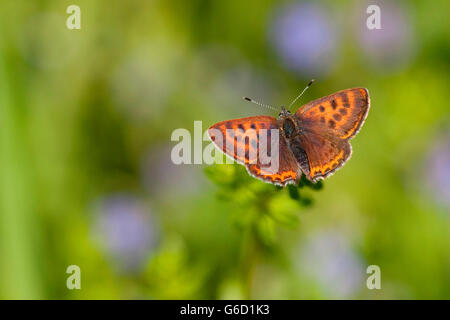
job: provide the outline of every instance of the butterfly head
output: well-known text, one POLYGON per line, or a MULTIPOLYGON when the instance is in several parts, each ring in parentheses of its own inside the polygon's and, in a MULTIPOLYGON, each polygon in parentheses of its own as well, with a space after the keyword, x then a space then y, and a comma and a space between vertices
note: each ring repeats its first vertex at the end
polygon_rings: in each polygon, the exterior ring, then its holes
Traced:
POLYGON ((279 118, 283 118, 287 117, 291 115, 291 112, 288 110, 284 108, 286 107, 282 106, 281 107, 281 112, 279 114, 279 118))

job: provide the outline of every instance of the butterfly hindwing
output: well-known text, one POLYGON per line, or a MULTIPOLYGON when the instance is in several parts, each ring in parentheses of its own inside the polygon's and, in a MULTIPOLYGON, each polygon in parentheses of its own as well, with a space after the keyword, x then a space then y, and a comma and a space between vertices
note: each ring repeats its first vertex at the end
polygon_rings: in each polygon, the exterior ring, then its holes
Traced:
POLYGON ((208 132, 215 145, 223 152, 245 166, 250 174, 264 181, 284 186, 288 183, 296 183, 303 172, 310 181, 315 181, 327 177, 344 164, 351 156, 351 147, 349 140, 356 135, 364 122, 370 106, 370 98, 366 88, 352 88, 312 101, 299 108, 294 115, 283 109, 278 120, 273 117, 267 116, 250 117, 219 122, 211 127, 208 132), (266 162, 262 161, 261 154, 267 154, 275 156, 277 165, 268 167, 266 162), (276 149, 270 145, 272 129, 276 132, 278 139, 273 139, 276 143, 276 149), (262 139, 264 132, 268 134, 267 140, 262 139))
POLYGON ((314 132, 306 131, 299 136, 303 147, 307 155, 309 163, 309 174, 307 174, 307 179, 314 181, 328 177, 344 164, 350 157, 352 152, 350 143, 347 141, 330 137, 325 137, 314 132))
POLYGON ((212 140, 219 149, 227 155, 242 164, 253 164, 257 162, 258 148, 258 135, 261 130, 266 130, 277 129, 277 122, 274 117, 266 116, 258 116, 256 117, 249 117, 219 122, 209 128, 208 132, 212 140))
POLYGON ((246 166, 248 171, 251 175, 260 179, 264 181, 283 186, 290 183, 297 183, 302 174, 301 170, 296 160, 291 151, 288 147, 284 138, 280 134, 279 144, 279 148, 278 169, 274 172, 259 163, 246 166))

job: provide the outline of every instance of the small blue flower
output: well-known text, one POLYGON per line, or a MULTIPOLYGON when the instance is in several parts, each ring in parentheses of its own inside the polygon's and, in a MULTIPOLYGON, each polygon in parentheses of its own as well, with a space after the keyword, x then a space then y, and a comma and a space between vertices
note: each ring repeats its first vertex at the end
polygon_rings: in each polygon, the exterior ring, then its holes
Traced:
POLYGON ((301 249, 300 261, 301 267, 307 275, 313 278, 330 298, 349 298, 355 295, 361 289, 365 287, 364 270, 362 260, 351 247, 348 240, 344 235, 337 232, 320 232, 315 234, 305 242, 301 249))
POLYGON ((438 204, 447 208, 450 208, 450 143, 449 145, 450 137, 450 130, 437 138, 426 158, 424 168, 424 174, 426 185, 430 195, 438 204))

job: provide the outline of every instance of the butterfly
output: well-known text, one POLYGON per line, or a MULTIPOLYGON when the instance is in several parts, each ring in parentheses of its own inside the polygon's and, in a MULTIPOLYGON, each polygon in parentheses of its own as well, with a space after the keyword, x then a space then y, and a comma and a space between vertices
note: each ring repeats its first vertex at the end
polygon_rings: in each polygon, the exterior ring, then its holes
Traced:
MULTIPOLYGON (((289 184, 297 184, 303 173, 311 182, 316 182, 331 175, 345 164, 352 154, 352 148, 349 142, 359 131, 367 116, 370 105, 369 91, 365 88, 350 88, 312 101, 302 106, 293 114, 282 106, 278 119, 271 116, 256 116, 219 122, 208 128, 208 135, 218 149, 245 166, 249 174, 266 182, 282 186, 289 184), (271 150, 277 150, 277 163, 276 170, 268 170, 261 157, 266 151, 270 156, 271 150), (268 137, 267 141, 276 136, 275 144, 267 145, 262 138, 264 134, 268 137)), ((291 105, 304 93, 314 80, 313 79, 291 105)), ((249 98, 244 98, 245 100, 269 107, 249 98)))

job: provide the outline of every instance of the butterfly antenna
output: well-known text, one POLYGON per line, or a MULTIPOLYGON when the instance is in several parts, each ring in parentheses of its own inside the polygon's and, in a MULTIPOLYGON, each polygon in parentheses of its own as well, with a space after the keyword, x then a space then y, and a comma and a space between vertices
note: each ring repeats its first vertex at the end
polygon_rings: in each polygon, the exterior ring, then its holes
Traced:
POLYGON ((304 93, 315 81, 316 80, 312 79, 299 95, 292 101, 287 109, 289 110, 294 103, 301 97, 304 93))
POLYGON ((259 102, 247 97, 243 97, 243 99, 247 101, 255 104, 272 110, 279 111, 280 111, 280 110, 269 105, 264 104, 260 102, 259 102))

